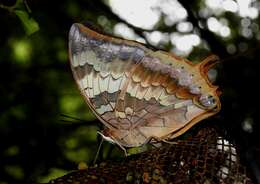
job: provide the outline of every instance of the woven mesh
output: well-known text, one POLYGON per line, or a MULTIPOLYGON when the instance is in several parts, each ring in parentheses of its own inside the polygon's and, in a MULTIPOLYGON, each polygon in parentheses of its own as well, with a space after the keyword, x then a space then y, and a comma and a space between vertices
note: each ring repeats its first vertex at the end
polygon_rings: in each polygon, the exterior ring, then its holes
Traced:
POLYGON ((239 155, 235 146, 225 139, 221 135, 215 128, 211 128, 204 128, 197 132, 196 135, 188 137, 184 140, 179 140, 177 144, 165 145, 159 148, 145 152, 141 154, 129 157, 122 161, 118 162, 109 161, 102 163, 95 167, 91 167, 86 170, 81 170, 69 173, 67 175, 49 182, 55 184, 78 183, 156 183, 172 183, 176 184, 191 183, 215 184, 219 183, 234 184, 246 184, 253 183, 248 174, 245 166, 240 163, 239 155))

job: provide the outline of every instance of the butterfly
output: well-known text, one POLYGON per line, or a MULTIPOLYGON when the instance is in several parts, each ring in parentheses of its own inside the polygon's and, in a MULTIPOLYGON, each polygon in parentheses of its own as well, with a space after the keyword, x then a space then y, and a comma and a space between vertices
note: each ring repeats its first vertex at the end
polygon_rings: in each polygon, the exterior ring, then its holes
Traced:
POLYGON ((173 54, 160 50, 153 50, 142 44, 137 42, 114 37, 99 33, 79 23, 72 24, 69 34, 69 51, 70 63, 74 78, 80 91, 86 102, 95 115, 104 125, 104 129, 101 134, 105 139, 122 147, 138 147, 144 145, 152 140, 169 140, 181 135, 200 121, 213 115, 220 111, 221 106, 219 95, 218 87, 211 84, 207 76, 208 70, 215 64, 218 59, 214 54, 210 56, 198 64, 194 64, 186 59, 178 57, 173 54))

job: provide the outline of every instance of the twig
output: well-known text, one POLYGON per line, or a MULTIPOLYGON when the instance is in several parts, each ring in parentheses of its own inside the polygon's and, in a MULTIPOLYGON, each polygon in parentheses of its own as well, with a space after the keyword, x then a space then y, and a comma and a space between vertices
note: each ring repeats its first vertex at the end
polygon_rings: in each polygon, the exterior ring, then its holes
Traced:
POLYGON ((16 6, 16 4, 12 6, 6 6, 2 4, 0 4, 0 8, 7 10, 10 12, 13 12, 16 6))

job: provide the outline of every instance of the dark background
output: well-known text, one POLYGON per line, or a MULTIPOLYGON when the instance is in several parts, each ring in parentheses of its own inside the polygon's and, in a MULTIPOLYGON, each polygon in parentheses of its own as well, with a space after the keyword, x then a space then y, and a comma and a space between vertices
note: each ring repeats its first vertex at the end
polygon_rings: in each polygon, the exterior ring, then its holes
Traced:
MULTIPOLYGON (((130 24, 111 11, 107 1, 80 0, 76 1, 65 0, 61 2, 44 0, 40 1, 0 0, 0 151, 0 184, 15 183, 27 183, 46 182, 53 178, 63 175, 76 168, 79 161, 84 161, 91 165, 96 153, 98 145, 96 135, 98 129, 98 123, 88 109, 78 91, 74 82, 69 66, 67 52, 68 34, 71 23, 86 21, 98 26, 113 35, 113 27, 120 22, 124 23, 138 35, 148 41, 144 33, 156 30, 166 33, 178 32, 175 25, 167 26, 163 21, 165 17, 162 13, 160 20, 152 30, 145 30, 130 24), (80 121, 62 116, 62 114, 81 119, 80 121)), ((199 60, 212 53, 218 55, 222 60, 221 64, 217 66, 218 75, 215 83, 220 86, 221 92, 222 111, 205 123, 214 122, 218 127, 227 132, 227 140, 238 145, 241 161, 259 178, 260 152, 259 99, 259 64, 260 16, 253 19, 249 17, 241 17, 238 13, 224 12, 210 15, 218 19, 222 18, 228 20, 231 34, 228 38, 224 38, 208 30, 206 23, 207 17, 199 16, 199 11, 205 7, 205 0, 184 0, 179 1, 188 13, 187 21, 191 22, 194 28, 191 32, 195 31, 208 45, 208 50, 201 46, 194 47, 191 53, 186 57, 191 60, 199 60), (250 34, 243 33, 243 29, 249 30, 250 34)), ((162 44, 154 45, 168 51, 176 46, 170 41, 162 44)), ((122 154, 116 150, 108 151, 108 144, 104 154, 114 158, 122 154)), ((250 6, 257 7, 259 13, 260 1, 253 1, 250 6)))

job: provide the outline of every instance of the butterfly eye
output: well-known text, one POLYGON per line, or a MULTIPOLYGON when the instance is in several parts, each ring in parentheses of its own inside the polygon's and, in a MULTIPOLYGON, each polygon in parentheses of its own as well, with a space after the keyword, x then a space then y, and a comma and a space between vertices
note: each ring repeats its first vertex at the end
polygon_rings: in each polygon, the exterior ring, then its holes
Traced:
POLYGON ((211 95, 203 95, 199 98, 199 102, 202 103, 200 104, 209 109, 213 109, 216 105, 216 99, 211 95))

